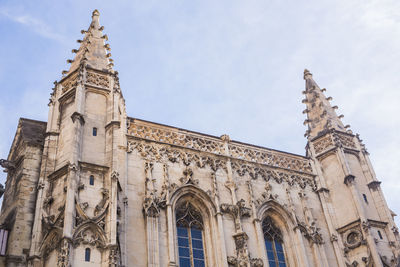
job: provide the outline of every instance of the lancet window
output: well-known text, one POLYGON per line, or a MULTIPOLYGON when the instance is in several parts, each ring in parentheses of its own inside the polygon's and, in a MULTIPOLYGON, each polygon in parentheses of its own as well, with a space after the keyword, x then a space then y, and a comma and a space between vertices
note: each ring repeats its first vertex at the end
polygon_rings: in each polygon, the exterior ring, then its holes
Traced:
POLYGON ((286 267, 285 254, 284 255, 283 241, 282 234, 279 228, 274 225, 272 218, 268 216, 262 221, 262 226, 264 237, 267 254, 268 259, 269 267, 286 267))
POLYGON ((189 202, 185 202, 177 208, 176 213, 176 217, 177 237, 178 241, 179 263, 179 267, 204 267, 205 265, 204 245, 203 238, 203 220, 200 212, 189 202))

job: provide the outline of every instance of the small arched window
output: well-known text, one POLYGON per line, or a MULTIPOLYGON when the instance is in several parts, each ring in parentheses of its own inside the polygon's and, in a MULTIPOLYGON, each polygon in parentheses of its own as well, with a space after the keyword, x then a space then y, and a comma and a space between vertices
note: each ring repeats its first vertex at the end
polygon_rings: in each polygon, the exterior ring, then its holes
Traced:
POLYGON ((271 217, 267 216, 262 222, 262 226, 267 254, 268 259, 269 267, 286 267, 285 256, 283 246, 283 240, 281 232, 274 224, 271 217))
POLYGON ((91 252, 90 248, 86 248, 85 251, 85 260, 86 262, 90 262, 91 252))
POLYGON ((199 211, 189 202, 185 202, 177 208, 176 213, 177 238, 178 240, 179 264, 180 267, 205 267, 205 262, 203 236, 203 222, 202 217, 199 211))
POLYGON ((95 136, 97 136, 97 128, 95 127, 93 127, 92 131, 92 135, 95 136))
POLYGON ((94 185, 94 176, 92 175, 90 175, 89 179, 89 183, 90 185, 94 185))

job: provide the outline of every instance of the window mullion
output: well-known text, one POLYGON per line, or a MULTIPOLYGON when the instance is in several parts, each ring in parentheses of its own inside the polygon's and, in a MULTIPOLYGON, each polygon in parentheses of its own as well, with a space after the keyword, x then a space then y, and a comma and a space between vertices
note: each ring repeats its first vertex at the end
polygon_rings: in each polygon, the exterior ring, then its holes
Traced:
POLYGON ((272 242, 273 246, 274 258, 276 267, 279 267, 279 261, 276 248, 275 243, 275 238, 273 238, 272 242))
POLYGON ((191 228, 188 228, 188 234, 189 246, 190 254, 191 266, 194 266, 194 262, 193 249, 192 243, 191 228))

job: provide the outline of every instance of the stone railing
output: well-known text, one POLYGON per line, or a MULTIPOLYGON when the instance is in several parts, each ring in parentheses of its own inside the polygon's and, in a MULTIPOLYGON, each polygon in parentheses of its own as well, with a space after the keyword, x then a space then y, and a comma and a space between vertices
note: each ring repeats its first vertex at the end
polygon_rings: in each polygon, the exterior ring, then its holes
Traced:
POLYGON ((229 140, 229 138, 225 135, 220 138, 187 131, 167 126, 160 125, 135 119, 129 118, 128 135, 134 137, 172 145, 229 157, 236 159, 243 160, 273 167, 285 169, 305 173, 312 174, 312 170, 308 159, 304 157, 287 153, 277 151, 270 149, 258 147, 229 140))

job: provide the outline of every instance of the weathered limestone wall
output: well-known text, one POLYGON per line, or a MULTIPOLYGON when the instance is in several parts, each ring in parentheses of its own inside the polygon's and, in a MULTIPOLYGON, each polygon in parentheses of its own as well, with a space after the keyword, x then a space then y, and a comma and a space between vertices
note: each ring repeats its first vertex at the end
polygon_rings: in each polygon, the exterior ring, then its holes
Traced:
MULTIPOLYGON (((0 224, 10 231, 8 240, 7 257, 0 257, 0 266, 26 266, 26 259, 29 253, 36 202, 36 196, 42 152, 42 142, 38 140, 32 142, 29 138, 29 132, 30 126, 25 124, 35 124, 36 122, 28 122, 21 118, 19 128, 17 131, 16 141, 13 145, 12 152, 9 157, 8 161, 14 164, 14 169, 9 169, 4 197, 0 219, 0 224)), ((45 126, 41 121, 39 124, 45 126)))

